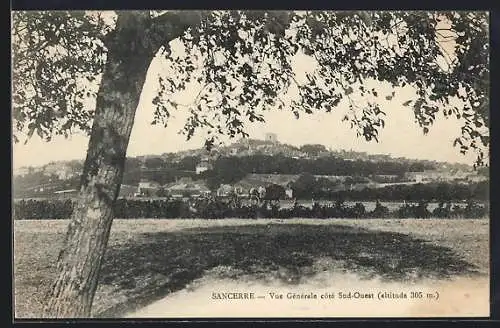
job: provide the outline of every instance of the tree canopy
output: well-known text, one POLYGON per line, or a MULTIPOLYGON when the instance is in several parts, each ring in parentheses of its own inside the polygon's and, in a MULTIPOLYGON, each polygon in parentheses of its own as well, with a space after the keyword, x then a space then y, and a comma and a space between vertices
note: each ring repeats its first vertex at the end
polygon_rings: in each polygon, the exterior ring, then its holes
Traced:
MULTIPOLYGON (((220 134, 245 136, 246 122, 263 121, 264 111, 276 108, 290 109, 296 116, 320 110, 331 111, 344 99, 351 110, 344 118, 367 140, 377 140, 378 130, 384 126, 384 110, 377 102, 382 98, 392 99, 399 88, 410 84, 416 91, 416 97, 401 104, 412 109, 419 124, 426 134, 439 111, 463 119, 462 134, 454 141, 463 153, 473 148, 478 154, 478 163, 482 163, 489 140, 489 69, 488 16, 485 12, 311 11, 200 11, 132 12, 142 16, 145 26, 143 35, 129 34, 131 38, 140 38, 144 43, 158 48, 158 56, 164 57, 170 68, 171 74, 159 77, 159 90, 153 101, 155 124, 167 124, 170 113, 181 105, 190 113, 183 130, 189 139, 199 127, 208 128, 207 146, 212 145, 220 134), (315 67, 300 81, 294 72, 291 58, 299 53, 310 57, 315 67), (190 83, 197 83, 202 87, 191 104, 177 104, 170 97, 190 83), (181 54, 174 54, 164 34, 178 28, 178 40, 182 46, 181 54), (383 94, 384 88, 367 88, 366 83, 371 80, 378 80, 396 88, 388 94, 383 94), (298 95, 286 104, 290 92, 298 95)), ((112 47, 110 35, 115 33, 116 20, 126 16, 121 12, 110 18, 100 12, 51 11, 47 12, 14 12, 13 17, 13 117, 18 141, 19 132, 26 132, 29 137, 35 132, 47 140, 56 134, 67 135, 76 129, 89 131, 94 111, 92 105, 107 56, 107 48, 112 47)))
POLYGON ((396 101, 395 94, 404 88, 413 88, 416 95, 400 104, 411 109, 425 134, 439 114, 458 116, 463 123, 462 132, 455 142, 462 152, 476 150, 478 164, 483 164, 489 140, 489 67, 488 14, 484 12, 315 11, 119 11, 115 12, 77 11, 14 12, 12 22, 12 84, 14 140, 18 142, 23 133, 29 139, 35 132, 47 141, 54 135, 68 135, 77 129, 88 132, 90 137, 77 204, 73 211, 63 247, 57 260, 59 274, 47 298, 46 314, 58 317, 76 317, 89 316, 98 281, 99 272, 111 229, 116 201, 123 180, 124 164, 136 111, 150 65, 161 58, 168 70, 158 76, 152 123, 167 125, 171 112, 180 107, 188 116, 183 131, 188 139, 202 128, 207 132, 206 147, 211 148, 220 136, 247 136, 246 128, 250 122, 263 122, 265 110, 288 109, 297 117, 319 111, 329 112, 342 105, 350 109, 343 119, 368 141, 378 141, 378 132, 385 124, 385 110, 381 104, 381 99, 396 101), (199 91, 189 104, 177 104, 174 95, 193 85, 199 85, 199 91), (307 57, 311 64, 303 74, 298 74, 294 62, 297 56, 307 57))

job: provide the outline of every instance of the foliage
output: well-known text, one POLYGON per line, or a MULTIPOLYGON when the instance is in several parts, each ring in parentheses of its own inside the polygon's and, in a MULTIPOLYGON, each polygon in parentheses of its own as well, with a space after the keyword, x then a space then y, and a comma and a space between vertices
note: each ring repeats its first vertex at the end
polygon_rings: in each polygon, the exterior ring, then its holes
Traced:
POLYGON ((94 110, 85 104, 96 95, 96 87, 106 61, 106 50, 102 39, 109 30, 100 14, 92 15, 79 11, 70 12, 58 11, 50 12, 15 12, 13 16, 12 37, 13 68, 12 73, 13 88, 12 93, 13 118, 16 131, 26 131, 29 138, 36 131, 40 137, 50 140, 53 133, 68 136, 75 127, 88 133, 94 110))
MULTIPOLYGON (((141 200, 119 199, 115 206, 116 217, 125 219, 146 218, 170 219, 181 218, 199 218, 210 219, 233 218, 292 218, 296 217, 311 218, 383 218, 387 217, 408 218, 479 218, 488 215, 488 208, 472 200, 468 201, 465 207, 457 205, 452 206, 450 202, 442 202, 432 212, 428 210, 428 202, 422 201, 416 204, 408 203, 393 211, 378 202, 372 211, 367 211, 361 202, 349 207, 341 200, 330 203, 322 204, 315 202, 311 208, 297 204, 290 208, 280 207, 279 203, 271 201, 264 201, 259 204, 245 205, 232 199, 217 197, 209 197, 192 200, 141 200)), ((14 219, 29 219, 33 220, 54 219, 67 219, 71 214, 74 204, 69 200, 45 200, 41 201, 35 200, 22 200, 14 204, 14 219)))
MULTIPOLYGON (((339 198, 362 201, 371 200, 400 201, 438 201, 446 201, 472 199, 480 201, 489 201, 489 181, 483 181, 469 184, 444 182, 408 185, 393 185, 380 188, 365 188, 361 190, 348 190, 333 192, 325 192, 321 193, 322 198, 327 199, 339 198)), ((320 191, 316 191, 318 194, 320 191)))
POLYGON ((154 218, 175 218, 183 215, 187 215, 188 211, 187 204, 181 201, 175 200, 170 200, 166 201, 160 200, 147 200, 143 201, 133 200, 119 199, 115 206, 115 213, 116 217, 121 217, 128 218, 134 215, 138 218, 143 218, 147 217, 154 218))
POLYGON ((30 219, 34 220, 49 219, 68 219, 73 211, 73 202, 68 199, 66 200, 50 200, 52 201, 44 200, 40 201, 34 200, 22 200, 19 202, 14 203, 13 210, 13 215, 15 219, 30 219))
POLYGON ((375 217, 380 217, 380 218, 389 216, 389 209, 385 206, 383 206, 377 199, 375 209, 373 210, 371 214, 375 217))
POLYGON ((315 181, 317 181, 313 175, 307 172, 300 175, 298 179, 291 184, 291 187, 296 198, 301 198, 307 195, 314 199, 317 197, 317 192, 318 186, 315 181))
MULTIPOLYGON (((208 129, 206 146, 210 148, 221 134, 230 136, 247 135, 245 127, 251 122, 262 122, 264 110, 277 108, 288 109, 296 116, 321 110, 330 112, 342 102, 350 109, 344 119, 366 140, 378 140, 379 129, 384 127, 385 123, 381 99, 392 99, 400 88, 409 86, 415 90, 416 97, 404 102, 426 134, 440 111, 446 116, 454 115, 463 120, 462 134, 454 141, 462 153, 472 149, 477 151, 479 164, 484 163, 484 149, 489 143, 489 63, 488 16, 486 12, 359 11, 231 11, 184 11, 116 13, 117 20, 126 15, 145 15, 148 27, 141 36, 131 25, 128 37, 140 39, 145 48, 156 47, 170 70, 167 76, 158 76, 158 94, 153 100, 155 123, 167 125, 170 112, 183 105, 190 114, 183 129, 188 139, 200 128, 208 129), (179 104, 172 100, 172 95, 192 84, 199 85, 199 93, 191 104, 179 104), (311 69, 302 79, 297 76, 292 63, 298 55, 311 59, 311 69), (182 52, 172 52, 169 36, 174 27, 184 31, 175 39, 182 45, 182 52), (384 89, 386 84, 396 88, 387 95, 384 89), (380 87, 367 87, 373 81, 380 81, 380 87)), ((94 98, 113 37, 115 21, 97 12, 16 12, 13 16, 13 115, 16 133, 27 132, 28 137, 35 132, 49 140, 53 134, 68 134, 75 128, 88 132, 94 109, 86 105, 94 98)))
POLYGON ((318 155, 323 152, 327 152, 328 151, 324 145, 318 144, 307 144, 300 147, 299 150, 309 155, 315 156, 318 155))
POLYGON ((158 197, 168 197, 169 195, 168 191, 164 188, 162 187, 157 190, 156 195, 158 197))
POLYGON ((266 187, 264 199, 267 200, 278 200, 287 198, 286 194, 285 189, 282 185, 272 184, 266 187))
MULTIPOLYGON (((219 158, 214 161, 213 169, 202 173, 201 178, 205 178, 209 184, 214 186, 215 190, 221 184, 233 184, 241 180, 248 174, 254 173, 259 174, 274 174, 335 175, 343 176, 354 175, 350 183, 361 183, 368 181, 360 176, 383 175, 395 175, 402 176, 411 170, 420 171, 427 169, 433 169, 434 165, 423 163, 402 163, 394 161, 382 161, 376 163, 362 160, 348 161, 334 156, 311 159, 299 159, 282 156, 256 155, 235 157, 233 156, 219 158)), ((311 176, 311 180, 302 187, 299 186, 302 182, 295 183, 298 192, 304 191, 304 195, 310 195, 310 187, 316 190, 316 186, 323 185, 325 188, 332 187, 333 182, 315 180, 313 183, 311 176)))
POLYGON ((225 157, 217 159, 213 164, 213 168, 211 170, 203 172, 199 177, 207 179, 207 184, 211 190, 215 190, 222 184, 233 184, 239 181, 248 173, 244 166, 242 166, 242 159, 235 157, 225 157))
MULTIPOLYGON (((382 187, 356 187, 356 189, 346 189, 338 184, 338 182, 312 176, 308 174, 303 174, 297 181, 292 184, 292 188, 296 197, 307 199, 311 198, 316 199, 346 199, 358 201, 376 201, 377 199, 388 201, 418 201, 422 200, 431 201, 443 201, 472 199, 484 201, 489 201, 489 181, 484 181, 471 183, 449 182, 437 182, 427 183, 390 185, 382 187)), ((352 180, 346 184, 351 187, 352 180)))
POLYGON ((173 166, 176 170, 181 171, 195 171, 196 167, 196 166, 200 161, 200 157, 198 156, 186 156, 182 158, 181 158, 179 162, 171 164, 167 162, 166 164, 169 165, 169 164, 173 166))
MULTIPOLYGON (((420 201, 417 205, 409 204, 404 204, 397 212, 398 217, 402 218, 409 217, 423 218, 427 218, 431 216, 431 212, 427 209, 428 205, 428 203, 424 201, 420 201)), ((434 211, 436 215, 440 215, 445 214, 438 211, 434 211)), ((446 214, 450 214, 452 213, 448 213, 446 214)))
MULTIPOLYGON (((12 18, 12 84, 14 139, 26 131, 28 139, 35 133, 49 141, 54 134, 68 135, 76 128, 91 134, 87 158, 83 170, 79 202, 68 230, 65 246, 58 259, 59 276, 48 299, 47 314, 54 311, 55 316, 89 316, 112 220, 119 210, 116 200, 123 176, 123 166, 146 71, 153 59, 162 57, 170 72, 158 77, 158 93, 153 99, 155 123, 167 125, 170 112, 178 107, 172 95, 196 83, 201 88, 191 104, 183 104, 189 114, 183 130, 189 140, 200 128, 208 128, 206 146, 209 150, 220 135, 247 136, 248 123, 264 121, 263 111, 288 107, 298 119, 300 112, 330 111, 344 100, 348 100, 349 112, 344 118, 364 139, 378 141, 378 132, 385 124, 379 96, 391 99, 400 88, 409 85, 416 90, 416 99, 407 100, 425 134, 440 110, 460 116, 464 122, 461 135, 455 142, 463 153, 470 149, 478 150, 478 164, 483 164, 484 149, 489 143, 489 111, 488 15, 483 12, 326 12, 233 11, 116 11, 116 22, 109 22, 96 12, 16 12, 12 18), (296 74, 292 60, 298 55, 306 55, 313 64, 303 80, 296 74), (441 29, 451 32, 455 47, 454 55, 448 56, 439 39, 441 29), (390 94, 369 85, 372 80, 384 81, 395 88, 390 94), (181 52, 172 48, 173 40, 181 46, 181 52), (89 207, 99 203, 98 210, 89 207), (291 99, 287 106, 283 99, 291 99)), ((151 215, 161 214, 162 204, 153 202, 151 215)), ((215 206, 216 218, 225 209, 215 206)), ((260 208, 257 215, 270 209, 260 208)))

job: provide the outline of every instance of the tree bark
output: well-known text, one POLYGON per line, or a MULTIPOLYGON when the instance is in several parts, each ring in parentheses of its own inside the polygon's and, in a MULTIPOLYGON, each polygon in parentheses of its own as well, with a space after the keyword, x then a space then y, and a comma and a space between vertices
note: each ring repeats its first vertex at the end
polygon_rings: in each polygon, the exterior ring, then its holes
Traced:
POLYGON ((143 13, 119 13, 115 31, 108 45, 107 61, 97 96, 95 116, 84 166, 78 200, 73 212, 63 247, 59 255, 57 266, 59 275, 54 283, 45 308, 44 316, 62 318, 90 317, 92 304, 98 281, 101 264, 105 251, 113 220, 113 207, 119 193, 123 172, 127 149, 137 107, 149 65, 157 49, 146 42, 144 36, 149 20, 143 13))
POLYGON ((151 60, 162 46, 168 47, 168 42, 180 36, 189 27, 196 28, 201 22, 203 14, 197 11, 172 11, 152 19, 147 11, 119 11, 115 29, 104 40, 108 49, 107 60, 96 101, 96 110, 81 181, 79 197, 71 218, 63 247, 58 258, 57 267, 59 274, 53 285, 47 300, 44 313, 45 317, 67 318, 90 317, 93 300, 97 287, 101 263, 105 253, 113 218, 113 207, 118 196, 122 180, 127 149, 137 107, 151 60))

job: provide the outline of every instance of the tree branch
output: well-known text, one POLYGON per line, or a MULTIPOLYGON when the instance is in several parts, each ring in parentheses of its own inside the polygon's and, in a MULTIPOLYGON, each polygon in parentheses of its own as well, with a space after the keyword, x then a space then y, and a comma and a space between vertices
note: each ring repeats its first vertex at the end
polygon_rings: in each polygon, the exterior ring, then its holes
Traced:
POLYGON ((168 11, 156 17, 151 19, 151 25, 149 29, 151 39, 154 47, 159 48, 170 41, 175 39, 183 34, 187 30, 190 28, 195 28, 200 27, 203 19, 209 14, 208 12, 187 10, 180 10, 176 11, 168 11))

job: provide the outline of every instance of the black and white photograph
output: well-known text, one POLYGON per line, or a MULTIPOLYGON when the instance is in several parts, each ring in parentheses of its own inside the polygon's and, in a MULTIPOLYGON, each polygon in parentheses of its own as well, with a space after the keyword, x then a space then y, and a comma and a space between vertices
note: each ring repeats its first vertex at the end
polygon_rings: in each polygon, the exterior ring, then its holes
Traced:
POLYGON ((11 11, 12 215, 13 319, 94 318, 98 319, 187 318, 469 318, 490 317, 490 68, 489 11, 301 10, 49 10, 11 11))

